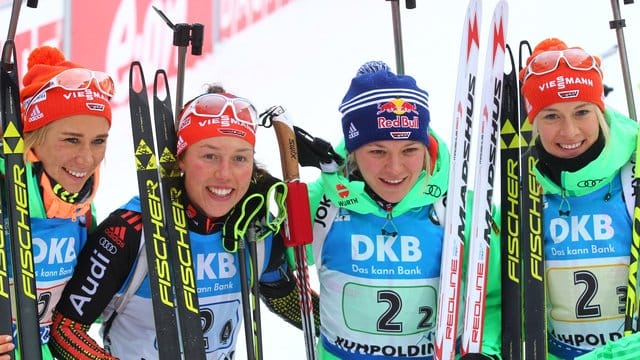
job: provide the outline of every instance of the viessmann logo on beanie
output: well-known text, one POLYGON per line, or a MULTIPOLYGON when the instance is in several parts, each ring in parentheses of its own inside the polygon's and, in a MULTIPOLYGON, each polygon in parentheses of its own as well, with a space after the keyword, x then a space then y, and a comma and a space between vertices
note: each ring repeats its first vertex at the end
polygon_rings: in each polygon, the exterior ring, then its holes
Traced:
POLYGON ((98 89, 94 81, 79 89, 69 90, 60 85, 52 84, 52 79, 68 69, 82 69, 91 75, 91 71, 65 59, 64 55, 59 49, 48 46, 42 46, 33 50, 28 59, 28 70, 23 79, 23 87, 20 95, 23 111, 23 125, 25 133, 33 131, 62 118, 74 115, 95 115, 105 117, 111 126, 112 114, 108 96, 98 89))
POLYGON ((394 74, 384 62, 372 61, 361 66, 351 84, 339 108, 342 115, 342 126, 347 151, 352 152, 361 146, 371 142, 385 140, 413 140, 422 142, 428 146, 428 127, 430 119, 428 103, 428 93, 417 86, 416 82, 411 76, 394 74))

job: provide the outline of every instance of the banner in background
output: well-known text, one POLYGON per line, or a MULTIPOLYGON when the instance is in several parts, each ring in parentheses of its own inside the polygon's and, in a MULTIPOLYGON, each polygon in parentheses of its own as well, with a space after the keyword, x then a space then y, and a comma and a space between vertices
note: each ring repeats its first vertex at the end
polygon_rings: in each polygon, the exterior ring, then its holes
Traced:
MULTIPOLYGON (((128 85, 128 74, 130 63, 135 60, 140 61, 151 76, 156 69, 165 69, 170 77, 177 74, 177 47, 173 45, 173 31, 152 6, 162 11, 172 23, 199 23, 204 25, 202 57, 190 56, 190 49, 187 54, 186 67, 190 68, 198 61, 215 52, 215 44, 232 39, 237 34, 294 0, 133 0, 99 1, 48 0, 40 1, 36 9, 26 7, 26 2, 21 10, 15 41, 20 65, 19 75, 27 71, 27 57, 32 49, 41 45, 49 45, 61 48, 73 61, 93 69, 102 70, 112 75, 120 88, 128 85)), ((11 12, 12 1, 1 1, 0 6, 0 29, 6 35, 11 12)), ((116 104, 126 101, 127 91, 118 91, 114 100, 116 104)))

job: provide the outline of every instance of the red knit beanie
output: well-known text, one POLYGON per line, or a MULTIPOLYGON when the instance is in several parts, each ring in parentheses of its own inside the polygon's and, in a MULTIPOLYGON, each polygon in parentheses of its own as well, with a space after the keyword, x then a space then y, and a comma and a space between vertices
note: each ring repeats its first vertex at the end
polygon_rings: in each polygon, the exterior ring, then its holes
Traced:
MULTIPOLYGON (((587 70, 577 70, 570 67, 564 58, 560 58, 556 69, 541 75, 531 74, 525 79, 530 63, 539 55, 549 51, 560 51, 569 49, 564 42, 556 38, 550 38, 542 41, 535 47, 533 52, 527 60, 527 66, 520 71, 520 78, 523 82, 521 91, 524 98, 529 121, 532 123, 540 110, 555 103, 581 101, 594 103, 604 112, 604 91, 601 73, 594 68, 587 70)), ((597 56, 593 56, 596 62, 596 66, 600 69, 600 60, 597 56)), ((581 49, 574 47, 573 49, 581 49)))
POLYGON ((95 115, 105 117, 111 126, 112 113, 111 115, 110 97, 99 90, 94 80, 87 89, 68 90, 60 86, 54 86, 47 88, 49 82, 65 70, 84 67, 66 60, 63 53, 59 49, 48 46, 42 46, 33 50, 29 56, 27 65, 28 70, 23 79, 23 87, 20 94, 23 110, 24 133, 31 132, 59 119, 74 115, 95 115))

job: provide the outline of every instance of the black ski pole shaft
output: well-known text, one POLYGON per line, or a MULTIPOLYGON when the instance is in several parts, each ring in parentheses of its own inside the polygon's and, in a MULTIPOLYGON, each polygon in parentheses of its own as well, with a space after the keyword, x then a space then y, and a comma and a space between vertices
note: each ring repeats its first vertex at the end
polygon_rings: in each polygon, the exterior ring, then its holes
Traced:
MULTIPOLYGON (((609 24, 611 29, 615 29, 618 43, 618 50, 620 57, 620 61, 622 69, 624 83, 628 109, 629 113, 629 117, 637 121, 637 118, 634 99, 628 60, 624 35, 623 29, 626 25, 625 20, 621 18, 619 0, 610 0, 614 18, 609 24)), ((632 4, 634 0, 625 0, 624 4, 632 4)))
POLYGON ((242 300, 243 320, 246 346, 247 356, 247 360, 256 360, 256 355, 253 338, 252 325, 252 314, 249 306, 250 302, 249 288, 248 284, 250 280, 247 271, 247 260, 245 244, 245 241, 241 236, 238 240, 238 249, 237 247, 239 269, 240 273, 241 293, 242 300))
MULTIPOLYGON (((13 0, 12 10, 8 31, 7 40, 14 40, 17 29, 17 25, 22 2, 22 0, 13 0)), ((32 8, 36 8, 38 4, 38 0, 27 0, 27 6, 32 8)), ((3 58, 4 63, 5 62, 9 61, 9 58, 3 58)))
MULTIPOLYGON (((256 217, 264 205, 264 197, 260 194, 254 193, 248 195, 242 202, 235 206, 241 209, 232 210, 232 214, 238 214, 238 217, 233 224, 233 229, 229 231, 236 245, 236 250, 238 257, 238 263, 240 279, 242 309, 243 313, 243 320, 247 358, 249 360, 262 359, 261 349, 256 348, 253 336, 253 330, 256 320, 252 318, 250 284, 258 281, 259 276, 257 272, 251 271, 250 276, 247 271, 249 266, 252 269, 250 262, 258 260, 250 257, 248 261, 247 256, 247 250, 245 237, 256 224, 257 219, 256 217)), ((223 238, 228 237, 226 229, 223 232, 223 238)))
POLYGON ((176 98, 175 109, 176 116, 178 116, 182 108, 184 93, 184 78, 186 55, 188 42, 190 31, 190 26, 187 24, 176 24, 174 32, 174 46, 177 42, 181 45, 178 45, 178 65, 176 91, 176 98), (182 45, 186 40, 186 45, 182 45))
POLYGON ((402 40, 401 21, 400 8, 399 4, 399 0, 386 0, 391 2, 391 7, 393 26, 395 52, 396 66, 398 74, 404 74, 404 60, 402 40))
POLYGON ((41 359, 40 331, 38 308, 37 304, 38 298, 35 278, 36 274, 32 247, 31 226, 25 162, 23 157, 24 153, 23 126, 21 116, 18 76, 15 43, 11 40, 7 40, 3 47, 2 58, 9 61, 3 61, 0 71, 0 87, 1 115, 3 126, 3 143, 2 150, 4 154, 6 199, 7 205, 9 230, 14 286, 18 348, 22 359, 41 359))
POLYGON ((175 116, 178 117, 182 109, 183 103, 185 65, 187 49, 190 43, 192 46, 192 55, 201 55, 202 51, 204 29, 204 25, 197 23, 191 24, 183 23, 173 24, 163 12, 154 6, 154 10, 160 15, 168 26, 174 31, 173 38, 173 45, 178 46, 178 62, 176 91, 175 116))
MULTIPOLYGON (((404 58, 403 51, 402 34, 401 17, 399 0, 386 0, 391 2, 391 8, 393 28, 395 53, 396 62, 397 74, 404 74, 404 58)), ((415 8, 416 4, 415 0, 406 0, 406 6, 409 10, 415 8)))
MULTIPOLYGON (((261 315, 260 308, 259 283, 257 280, 252 282, 251 286, 252 304, 253 316, 252 314, 254 344, 256 352, 259 356, 260 359, 262 359, 263 348, 262 341, 261 315)), ((256 242, 256 232, 254 227, 250 226, 247 231, 248 247, 251 261, 252 274, 258 274, 258 258, 256 242)))

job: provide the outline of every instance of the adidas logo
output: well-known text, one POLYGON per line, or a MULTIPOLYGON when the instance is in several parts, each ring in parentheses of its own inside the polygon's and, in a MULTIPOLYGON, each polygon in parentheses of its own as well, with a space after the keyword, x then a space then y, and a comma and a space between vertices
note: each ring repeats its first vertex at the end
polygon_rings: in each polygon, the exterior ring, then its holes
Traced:
POLYGON ((356 127, 355 127, 353 123, 350 123, 348 135, 349 140, 350 139, 352 139, 358 136, 359 136, 359 132, 356 127))
POLYGON ((119 247, 122 248, 124 247, 124 240, 126 231, 126 227, 122 226, 113 226, 105 229, 104 233, 109 237, 109 239, 119 247))
POLYGON ((38 106, 39 105, 35 105, 30 115, 28 120, 29 122, 33 122, 38 120, 42 118, 44 115, 40 110, 38 106))

